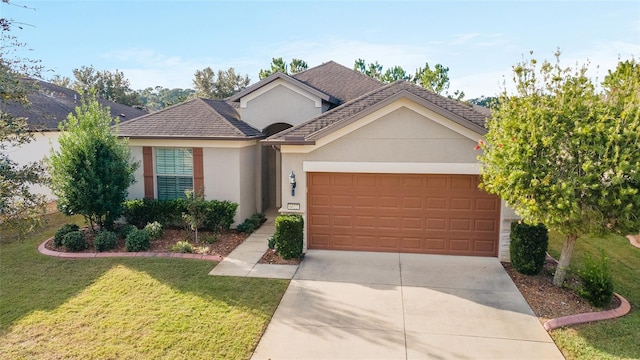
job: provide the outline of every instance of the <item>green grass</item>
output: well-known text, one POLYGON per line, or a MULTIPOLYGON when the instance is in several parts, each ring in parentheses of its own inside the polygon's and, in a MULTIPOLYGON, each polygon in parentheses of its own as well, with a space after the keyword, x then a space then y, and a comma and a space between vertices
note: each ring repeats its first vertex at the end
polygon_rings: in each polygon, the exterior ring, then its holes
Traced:
MULTIPOLYGON (((0 229, 0 353, 3 358, 37 358, 41 359, 62 358, 90 359, 95 358, 140 359, 177 358, 200 359, 245 359, 250 356, 287 287, 289 281, 283 280, 225 277, 215 277, 207 275, 215 264, 207 261, 150 258, 60 259, 44 256, 37 252, 38 244, 52 235, 60 225, 70 220, 59 214, 54 214, 45 228, 23 241, 12 238, 0 229)), ((80 223, 81 219, 73 217, 72 221, 80 223)))
MULTIPOLYGON (((640 249, 631 246, 628 240, 624 237, 611 235, 603 238, 583 237, 578 239, 572 261, 572 267, 578 269, 583 263, 585 258, 589 255, 597 258, 603 249, 608 258, 614 282, 614 291, 626 298, 631 303, 632 309, 629 314, 621 318, 555 330, 550 334, 567 359, 640 359, 640 312, 638 308, 640 304, 640 249)), ((549 251, 552 256, 559 258, 564 238, 557 234, 550 234, 549 251)))

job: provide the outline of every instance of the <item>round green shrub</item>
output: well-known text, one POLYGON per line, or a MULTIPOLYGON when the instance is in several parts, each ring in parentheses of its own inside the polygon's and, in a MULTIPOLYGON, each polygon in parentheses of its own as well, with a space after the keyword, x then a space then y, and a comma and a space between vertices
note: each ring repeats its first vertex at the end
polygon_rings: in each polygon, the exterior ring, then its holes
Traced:
POLYGON ((87 241, 84 233, 80 231, 73 231, 64 235, 62 239, 62 244, 68 251, 75 252, 81 251, 87 249, 89 245, 87 241))
POLYGON ((57 230, 54 236, 53 244, 55 247, 59 247, 63 246, 62 241, 63 237, 70 232, 79 231, 79 226, 75 224, 69 223, 65 224, 64 224, 61 228, 57 230))
POLYGON ((532 275, 539 274, 544 266, 548 242, 548 232, 546 228, 543 224, 533 225, 526 224, 522 222, 515 222, 511 224, 510 242, 510 251, 511 263, 517 271, 523 274, 532 275))
POLYGON ((174 245, 173 245, 171 249, 173 252, 186 253, 193 253, 194 249, 192 245, 186 241, 179 241, 174 245))
POLYGON ((144 227, 144 231, 146 231, 149 235, 151 239, 151 240, 155 240, 159 239, 162 235, 163 231, 162 225, 159 222, 155 221, 153 223, 149 223, 144 227))
POLYGON ((127 239, 126 238, 131 231, 136 230, 137 230, 137 227, 134 225, 129 224, 125 224, 118 229, 118 237, 123 239, 127 239))
POLYGON ((106 231, 100 231, 96 236, 94 240, 94 246, 96 251, 100 252, 116 248, 117 244, 117 237, 114 232, 105 230, 106 231))
POLYGON ((130 231, 126 238, 125 245, 125 250, 129 252, 135 252, 147 250, 150 248, 150 237, 148 233, 143 230, 137 229, 130 231))

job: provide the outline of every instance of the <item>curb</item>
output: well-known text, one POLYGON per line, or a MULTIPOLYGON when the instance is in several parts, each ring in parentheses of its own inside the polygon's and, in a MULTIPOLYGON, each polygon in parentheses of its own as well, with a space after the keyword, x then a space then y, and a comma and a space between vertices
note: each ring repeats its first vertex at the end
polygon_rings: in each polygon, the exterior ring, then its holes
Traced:
POLYGON ((224 259, 220 256, 216 255, 189 254, 183 253, 161 252, 116 252, 84 253, 72 253, 53 251, 46 248, 45 244, 52 239, 50 238, 41 243, 38 247, 39 252, 44 255, 61 258, 77 259, 96 258, 106 258, 119 257, 123 258, 128 257, 151 257, 185 259, 203 260, 220 262, 224 259))
POLYGON ((613 294, 621 301, 621 305, 618 308, 599 312, 592 312, 566 316, 549 320, 544 323, 543 327, 548 331, 561 327, 586 323, 596 321, 612 319, 626 315, 630 311, 631 307, 628 301, 617 293, 613 294))
MULTIPOLYGON (((543 325, 546 331, 550 331, 560 327, 568 326, 592 322, 617 318, 625 315, 629 313, 631 309, 630 303, 625 298, 618 294, 614 293, 615 296, 620 300, 621 304, 618 308, 614 309, 597 312, 591 312, 565 316, 548 320, 543 325)), ((554 261, 557 265, 557 260, 552 257, 547 253, 547 257, 554 261)))
POLYGON ((636 238, 636 236, 630 235, 628 235, 627 238, 634 247, 639 248, 640 248, 640 244, 636 238))

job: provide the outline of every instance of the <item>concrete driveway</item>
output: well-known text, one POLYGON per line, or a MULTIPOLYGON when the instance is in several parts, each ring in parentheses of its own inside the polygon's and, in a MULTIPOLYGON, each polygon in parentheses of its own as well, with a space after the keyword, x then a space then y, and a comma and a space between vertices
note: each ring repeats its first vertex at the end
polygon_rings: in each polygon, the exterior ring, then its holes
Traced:
POLYGON ((539 359, 563 359, 561 354, 496 258, 444 256, 386 253, 323 251, 310 250, 306 255, 256 349, 252 359, 539 359))

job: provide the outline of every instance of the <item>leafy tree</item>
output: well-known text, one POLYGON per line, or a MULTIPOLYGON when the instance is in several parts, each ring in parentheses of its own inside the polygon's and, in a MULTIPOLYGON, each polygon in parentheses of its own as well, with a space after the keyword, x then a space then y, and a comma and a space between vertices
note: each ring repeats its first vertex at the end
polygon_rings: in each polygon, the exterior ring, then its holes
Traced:
POLYGON ((417 68, 414 78, 414 82, 419 85, 438 94, 443 95, 460 100, 464 97, 464 92, 456 90, 453 94, 449 94, 448 90, 450 86, 450 80, 448 74, 449 68, 437 63, 432 70, 427 62, 424 67, 417 68))
POLYGON ((399 80, 409 81, 419 85, 438 94, 459 100, 464 99, 464 92, 460 91, 455 91, 452 95, 448 92, 450 81, 448 74, 449 68, 437 63, 432 70, 427 62, 424 67, 418 68, 414 76, 409 75, 401 66, 394 66, 384 71, 384 67, 377 62, 367 64, 365 60, 360 58, 354 62, 354 70, 380 81, 384 83, 390 83, 399 80))
POLYGON ((361 72, 361 73, 378 80, 382 81, 382 76, 383 66, 376 61, 375 63, 371 63, 367 64, 365 60, 360 58, 354 62, 354 70, 361 72))
POLYGON ((170 89, 159 86, 153 88, 151 87, 138 91, 138 95, 143 107, 150 111, 156 111, 185 101, 195 95, 195 91, 191 89, 184 89, 178 88, 170 89))
POLYGON ((469 99, 468 101, 469 103, 493 109, 494 108, 498 105, 499 98, 497 97, 488 97, 482 96, 479 98, 469 99))
POLYGON ((525 60, 513 67, 516 96, 509 96, 505 90, 487 125, 486 141, 478 145, 484 152, 478 157, 482 163, 483 187, 489 192, 499 195, 527 222, 545 224, 548 228, 564 234, 566 238, 553 284, 562 285, 577 239, 584 234, 618 233, 623 235, 640 232, 640 117, 640 65, 634 60, 620 62, 615 71, 609 73, 602 83, 603 90, 599 91, 585 74, 587 66, 575 69, 560 67, 558 51, 555 65, 545 61, 539 68, 536 59, 525 60))
MULTIPOLYGON (((7 150, 31 142, 34 138, 34 134, 29 128, 25 118, 17 118, 5 112, 0 109, 0 223, 13 229, 21 236, 39 224, 43 213, 46 200, 44 196, 31 193, 30 186, 34 184, 47 184, 47 177, 42 163, 38 162, 20 165, 11 159, 7 150)), ((27 106, 28 102, 27 95, 35 90, 35 84, 27 79, 40 76, 42 68, 38 61, 12 56, 17 49, 24 46, 11 32, 13 25, 13 21, 5 18, 0 18, 0 86, 0 104, 17 103, 27 106)), ((9 2, 3 0, 4 5, 9 2)))
POLYGON ((123 73, 118 70, 111 72, 106 70, 100 71, 96 70, 93 66, 84 66, 73 70, 75 81, 70 85, 73 89, 81 93, 95 92, 96 96, 114 102, 126 105, 133 106, 140 105, 140 101, 137 93, 131 89, 129 80, 125 78, 123 73))
POLYGON ((207 203, 205 200, 204 189, 201 189, 196 192, 192 190, 185 190, 186 198, 186 212, 182 214, 183 218, 194 232, 195 230, 195 241, 197 244, 199 240, 198 235, 198 229, 202 227, 207 219, 208 213, 208 208, 207 203))
POLYGON ((236 75, 234 67, 232 67, 225 71, 219 70, 216 76, 213 70, 209 67, 205 68, 206 69, 196 71, 193 82, 195 89, 195 96, 214 99, 222 99, 230 96, 247 87, 250 82, 248 75, 243 76, 236 75))
POLYGON ((57 75, 55 75, 48 81, 51 83, 58 86, 66 88, 71 88, 71 80, 69 77, 57 75))
POLYGON ((385 83, 391 83, 398 80, 412 81, 412 76, 407 73, 401 66, 395 66, 386 70, 382 76, 380 80, 385 83))
POLYGON ((125 140, 119 140, 111 128, 112 120, 117 126, 118 119, 111 119, 109 109, 101 106, 94 96, 83 97, 81 105, 76 108, 76 115, 70 114, 65 122, 59 127, 63 131, 59 139, 60 149, 52 152, 49 162, 53 185, 54 194, 58 196, 58 208, 65 214, 82 214, 92 227, 95 223, 101 229, 111 229, 114 221, 122 214, 122 204, 126 197, 128 188, 134 181, 133 173, 139 164, 132 162, 129 148, 125 140))
POLYGON ((269 69, 264 69, 260 70, 259 75, 259 79, 261 80, 277 72, 280 72, 285 74, 292 75, 305 70, 308 68, 308 64, 304 60, 293 58, 290 65, 288 65, 281 56, 280 58, 272 58, 272 62, 269 69))

